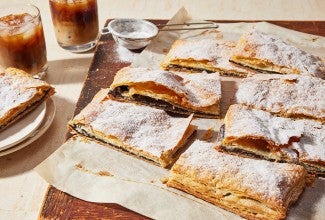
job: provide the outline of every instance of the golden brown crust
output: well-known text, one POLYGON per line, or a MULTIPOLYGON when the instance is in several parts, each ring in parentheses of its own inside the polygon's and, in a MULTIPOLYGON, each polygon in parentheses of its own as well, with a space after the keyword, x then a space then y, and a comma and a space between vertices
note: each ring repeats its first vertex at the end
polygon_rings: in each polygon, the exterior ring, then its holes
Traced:
POLYGON ((192 119, 192 115, 186 118, 174 118, 167 114, 165 111, 145 106, 140 106, 134 103, 122 102, 111 100, 107 94, 108 90, 106 89, 100 91, 88 105, 77 115, 69 122, 69 129, 75 133, 116 147, 154 162, 162 167, 166 167, 173 163, 177 158, 178 151, 183 147, 195 130, 195 127, 190 125, 192 119))
POLYGON ((285 118, 275 116, 265 111, 250 108, 239 104, 230 106, 224 120, 225 122, 224 136, 220 138, 218 149, 224 151, 231 152, 232 154, 249 157, 255 157, 262 158, 273 161, 279 161, 303 165, 310 173, 314 173, 321 176, 325 175, 325 151, 324 147, 325 133, 325 125, 313 120, 304 119, 296 120, 285 118))
POLYGON ((127 101, 136 102, 177 113, 182 113, 189 115, 193 113, 197 116, 202 117, 218 117, 220 113, 221 87, 219 76, 217 73, 210 74, 204 73, 200 73, 193 75, 169 72, 161 70, 152 70, 145 68, 133 68, 127 67, 118 71, 114 78, 114 80, 110 87, 111 91, 110 94, 116 99, 122 101, 127 101))
POLYGON ((281 116, 295 118, 310 118, 325 123, 325 101, 324 97, 325 91, 325 81, 321 79, 314 77, 294 75, 286 75, 284 76, 272 74, 257 74, 243 80, 238 89, 236 95, 237 102, 255 108, 267 111, 281 116))
POLYGON ((190 73, 206 71, 209 72, 218 72, 224 76, 230 76, 245 77, 249 74, 254 74, 257 72, 247 68, 229 62, 229 59, 235 47, 235 42, 227 41, 223 39, 219 39, 212 37, 204 36, 206 37, 199 38, 199 37, 183 39, 176 40, 173 44, 170 50, 161 64, 161 68, 167 70, 178 70, 190 72, 190 73))
POLYGON ((42 102, 55 93, 55 91, 53 87, 44 81, 32 78, 33 77, 21 70, 13 68, 7 68, 4 73, 0 73, 0 94, 1 102, 0 111, 0 131, 21 118, 40 105, 42 102))
POLYGON ((297 165, 276 163, 233 156, 216 151, 211 143, 196 141, 190 147, 173 166, 168 179, 167 186, 174 187, 196 196, 248 219, 284 219, 289 206, 295 202, 305 187, 306 173, 303 167, 297 165))
POLYGON ((232 62, 258 70, 283 74, 295 74, 313 76, 325 79, 325 64, 320 58, 301 50, 294 46, 288 44, 277 37, 256 31, 252 31, 243 34, 240 38, 233 53, 230 58, 232 62))

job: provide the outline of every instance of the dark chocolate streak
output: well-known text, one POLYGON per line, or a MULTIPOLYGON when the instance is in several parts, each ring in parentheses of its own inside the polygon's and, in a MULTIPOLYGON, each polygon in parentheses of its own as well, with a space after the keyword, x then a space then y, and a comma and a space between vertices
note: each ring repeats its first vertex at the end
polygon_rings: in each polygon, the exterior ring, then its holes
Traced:
POLYGON ((265 70, 254 68, 250 66, 240 63, 236 62, 232 60, 229 60, 229 62, 231 62, 237 65, 251 69, 256 71, 260 73, 261 73, 265 72, 263 73, 277 74, 281 74, 281 73, 273 71, 265 70))
POLYGON ((134 102, 141 104, 142 104, 156 108, 163 109, 163 110, 181 115, 185 115, 187 116, 193 113, 194 113, 195 116, 206 118, 218 118, 218 115, 211 114, 205 113, 198 111, 192 111, 188 109, 184 109, 167 102, 163 100, 158 100, 150 97, 139 95, 136 94, 131 97, 127 97, 122 96, 122 93, 128 90, 127 86, 120 86, 109 92, 109 94, 113 96, 116 99, 120 100, 124 100, 134 102))
POLYGON ((78 134, 79 134, 91 140, 93 140, 99 142, 99 143, 111 146, 112 148, 117 150, 120 151, 127 153, 128 155, 132 155, 150 162, 154 163, 156 165, 160 165, 157 162, 149 159, 137 154, 135 154, 119 146, 115 145, 112 144, 91 134, 90 134, 83 129, 82 128, 81 126, 73 124, 73 125, 70 124, 69 126, 72 130, 78 134), (76 128, 79 127, 81 131, 80 131, 76 128))
POLYGON ((208 73, 220 72, 218 73, 222 76, 230 76, 235 77, 242 78, 247 76, 247 74, 238 72, 222 71, 224 70, 213 71, 201 68, 198 68, 186 67, 174 64, 171 64, 167 66, 167 70, 184 71, 190 71, 191 73, 195 73, 204 71, 208 73))

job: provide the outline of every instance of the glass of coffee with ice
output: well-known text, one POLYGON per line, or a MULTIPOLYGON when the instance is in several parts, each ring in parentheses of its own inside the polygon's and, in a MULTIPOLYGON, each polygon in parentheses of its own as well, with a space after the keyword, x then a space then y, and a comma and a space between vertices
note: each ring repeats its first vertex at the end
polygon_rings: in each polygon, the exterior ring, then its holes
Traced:
POLYGON ((97 2, 96 0, 49 0, 53 24, 58 44, 63 48, 69 51, 78 53, 87 51, 91 49, 96 45, 99 35, 98 15, 97 2))
POLYGON ((47 60, 46 47, 42 23, 39 9, 35 6, 31 5, 21 5, 17 4, 15 5, 9 5, 0 8, 0 65, 2 69, 9 67, 15 67, 21 69, 37 78, 42 78, 45 76, 47 68, 47 60))

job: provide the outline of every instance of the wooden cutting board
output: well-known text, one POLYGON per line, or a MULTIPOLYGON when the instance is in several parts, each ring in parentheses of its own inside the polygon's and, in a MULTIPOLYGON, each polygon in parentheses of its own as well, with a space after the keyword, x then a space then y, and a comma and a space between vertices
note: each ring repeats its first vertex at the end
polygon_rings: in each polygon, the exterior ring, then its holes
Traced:
MULTIPOLYGON (((50 186, 45 196, 44 201, 39 214, 39 219, 150 219, 140 214, 136 213, 117 204, 95 203, 87 202, 71 196, 51 186, 50 186)), ((106 35, 101 37, 99 44, 95 51, 94 56, 81 92, 74 114, 78 114, 91 100, 96 93, 102 88, 107 88, 112 83, 115 73, 121 68, 130 65, 129 63, 118 60, 118 55, 115 49, 116 46, 114 41, 110 35, 106 35)), ((325 36, 325 21, 267 21, 276 25, 303 32, 323 36, 325 36)), ((153 23, 165 24, 168 20, 152 20, 153 23)), ((215 21, 224 23, 237 22, 244 22, 242 21, 215 21)), ((109 20, 104 24, 108 24, 109 20)), ((67 138, 70 137, 68 133, 67 138)))

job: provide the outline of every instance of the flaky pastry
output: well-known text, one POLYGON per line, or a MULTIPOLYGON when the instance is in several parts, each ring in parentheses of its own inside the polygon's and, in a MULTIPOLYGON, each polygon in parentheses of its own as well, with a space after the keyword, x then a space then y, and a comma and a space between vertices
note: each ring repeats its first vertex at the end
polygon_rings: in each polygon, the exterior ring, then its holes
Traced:
POLYGON ((225 124, 224 128, 220 131, 219 143, 217 149, 233 154, 242 156, 262 158, 267 160, 299 164, 303 166, 311 173, 323 176, 325 175, 325 150, 324 146, 325 140, 325 126, 315 120, 303 119, 292 119, 275 116, 268 112, 255 109, 251 109, 246 106, 237 104, 230 106, 224 119, 225 124))
POLYGON ((161 64, 162 69, 169 70, 183 71, 192 72, 200 72, 204 71, 211 72, 219 72, 223 76, 230 76, 245 77, 249 74, 257 73, 249 68, 242 67, 228 61, 235 47, 236 43, 231 41, 226 40, 213 37, 208 37, 206 36, 201 38, 197 37, 193 38, 180 39, 175 41, 172 46, 168 53, 161 64))
POLYGON ((0 131, 24 116, 40 105, 42 102, 55 93, 55 91, 53 87, 44 81, 32 78, 32 76, 21 70, 13 68, 8 68, 2 73, 0 73, 0 98, 1 102, 0 107, 0 131))
POLYGON ((192 119, 192 115, 186 118, 180 118, 172 117, 162 110, 126 102, 119 102, 111 99, 107 96, 108 90, 103 88, 85 108, 68 123, 69 129, 73 132, 91 139, 97 140, 101 143, 105 143, 153 162, 163 167, 166 167, 174 162, 177 158, 179 151, 184 145, 195 130, 195 126, 189 125, 192 119))
POLYGON ((262 32, 252 31, 243 34, 240 38, 233 53, 230 58, 232 62, 258 70, 282 74, 295 74, 313 76, 325 79, 325 65, 322 59, 285 42, 279 38, 262 32))
POLYGON ((324 96, 325 92, 325 80, 314 77, 294 75, 294 74, 287 75, 267 74, 257 74, 243 80, 238 89, 236 95, 237 102, 251 107, 267 111, 284 117, 299 118, 309 118, 317 120, 325 124, 325 100, 324 96))
POLYGON ((295 164, 279 163, 272 162, 239 157, 216 151, 211 143, 199 141, 195 141, 179 158, 172 168, 166 185, 184 191, 243 217, 249 219, 284 219, 289 206, 297 200, 304 188, 306 179, 306 172, 303 167, 295 164))
POLYGON ((163 109, 171 112, 188 115, 194 113, 196 117, 215 118, 220 114, 221 85, 218 73, 209 74, 204 72, 196 74, 188 74, 174 73, 161 70, 150 70, 146 68, 133 68, 127 67, 118 71, 115 76, 113 82, 110 87, 110 94, 116 99, 122 101, 129 101, 151 106, 157 108, 163 109))

